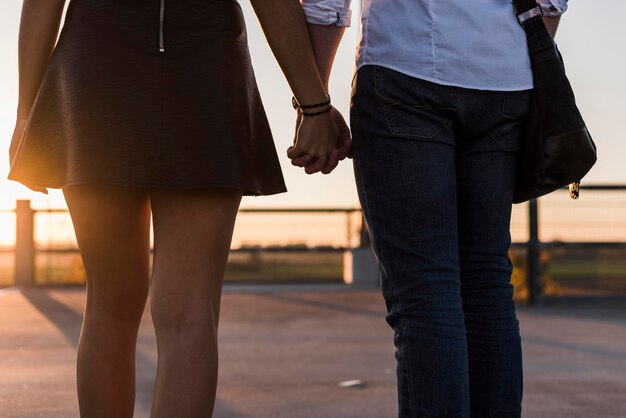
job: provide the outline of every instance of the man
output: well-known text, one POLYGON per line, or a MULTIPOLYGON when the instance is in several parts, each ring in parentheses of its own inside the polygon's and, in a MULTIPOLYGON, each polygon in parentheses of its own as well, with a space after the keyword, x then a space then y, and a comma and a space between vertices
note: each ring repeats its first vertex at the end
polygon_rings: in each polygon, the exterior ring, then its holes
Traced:
MULTIPOLYGON (((399 414, 400 418, 520 418, 523 380, 521 345, 510 277, 513 269, 508 255, 510 243, 509 229, 515 173, 522 125, 529 106, 529 94, 533 81, 526 39, 511 0, 363 0, 362 31, 357 53, 351 108, 352 149, 358 192, 381 271, 381 284, 388 311, 387 321, 393 329, 396 349, 399 414)), ((350 0, 302 0, 320 72, 327 84, 334 56, 345 27, 350 25, 350 0)), ((554 36, 560 16, 567 9, 567 0, 537 0, 547 26, 554 36)), ((292 151, 293 162, 310 172, 330 170, 292 151)))

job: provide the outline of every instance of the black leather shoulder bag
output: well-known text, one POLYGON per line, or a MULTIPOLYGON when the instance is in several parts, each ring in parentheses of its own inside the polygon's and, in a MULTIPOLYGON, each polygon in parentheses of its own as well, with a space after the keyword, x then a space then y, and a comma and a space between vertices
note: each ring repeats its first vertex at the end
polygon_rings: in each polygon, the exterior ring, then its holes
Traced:
POLYGON ((575 98, 569 81, 566 76, 562 57, 552 37, 549 33, 543 21, 543 12, 534 0, 513 0, 518 18, 526 33, 533 72, 534 88, 531 94, 531 103, 522 139, 522 144, 514 195, 514 203, 519 203, 545 195, 569 184, 571 198, 578 198, 580 181, 586 175, 597 160, 597 150, 575 102, 575 98))

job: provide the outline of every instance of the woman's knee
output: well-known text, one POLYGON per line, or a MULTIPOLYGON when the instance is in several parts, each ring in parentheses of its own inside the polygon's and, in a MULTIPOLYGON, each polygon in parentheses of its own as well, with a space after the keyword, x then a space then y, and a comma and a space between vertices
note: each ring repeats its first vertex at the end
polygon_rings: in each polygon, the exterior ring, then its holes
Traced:
POLYGON ((219 298, 216 296, 189 298, 174 295, 163 297, 152 297, 151 302, 151 313, 153 322, 157 335, 201 334, 211 335, 216 334, 219 320, 219 298))
POLYGON ((137 325, 141 321, 148 295, 148 290, 147 286, 129 286, 122 288, 114 286, 107 288, 100 288, 88 290, 87 302, 85 306, 85 317, 100 320, 106 320, 133 325, 137 325))

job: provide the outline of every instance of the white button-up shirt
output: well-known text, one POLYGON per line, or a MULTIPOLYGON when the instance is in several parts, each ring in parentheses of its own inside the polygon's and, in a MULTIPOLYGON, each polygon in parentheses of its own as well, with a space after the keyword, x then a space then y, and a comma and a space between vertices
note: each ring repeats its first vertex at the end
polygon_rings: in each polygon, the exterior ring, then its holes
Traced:
MULTIPOLYGON (((533 88, 532 73, 525 34, 517 19, 512 0, 363 0, 361 35, 356 56, 357 68, 370 64, 384 66, 415 77, 441 84, 484 90, 515 91, 533 88)), ((351 26, 351 0, 301 0, 307 22, 320 25, 351 26)), ((567 9, 567 0, 537 0, 546 15, 559 16, 567 9)))

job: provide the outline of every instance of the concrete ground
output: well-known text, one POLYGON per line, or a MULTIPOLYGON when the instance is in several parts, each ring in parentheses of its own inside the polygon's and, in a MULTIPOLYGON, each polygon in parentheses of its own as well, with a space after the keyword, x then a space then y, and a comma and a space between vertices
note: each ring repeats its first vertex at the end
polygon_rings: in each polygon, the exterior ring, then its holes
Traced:
MULTIPOLYGON (((396 414, 394 367, 392 335, 384 320, 384 306, 378 291, 350 291, 337 287, 286 288, 276 287, 228 287, 224 296, 220 336, 220 379, 215 418, 393 418, 396 414), (365 384, 361 387, 341 388, 337 382, 360 378, 365 384)), ((602 302, 518 309, 523 330, 525 373, 524 418, 626 418, 626 304, 602 302)), ((78 417, 75 395, 74 363, 85 293, 81 288, 40 288, 22 291, 14 289, 0 290, 0 417, 32 417, 63 418, 78 417)), ((148 417, 156 362, 155 337, 147 311, 138 340, 136 418, 148 417)))

